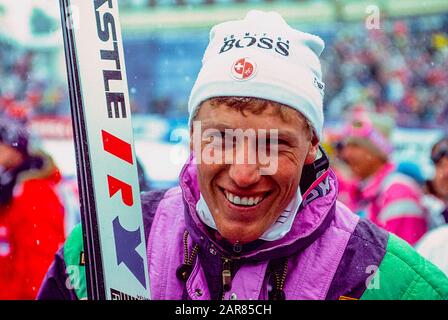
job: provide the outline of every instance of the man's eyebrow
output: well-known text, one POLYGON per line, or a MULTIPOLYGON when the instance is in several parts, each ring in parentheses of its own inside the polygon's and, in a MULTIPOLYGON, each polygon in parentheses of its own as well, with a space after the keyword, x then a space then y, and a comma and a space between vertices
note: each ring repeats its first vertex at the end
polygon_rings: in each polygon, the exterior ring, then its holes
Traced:
MULTIPOLYGON (((277 135, 278 139, 295 140, 298 138, 298 133, 295 131, 291 130, 277 129, 277 135)), ((268 129, 267 134, 267 136, 270 136, 270 132, 268 129)))
POLYGON ((202 130, 211 129, 221 130, 230 129, 236 129, 229 124, 220 122, 220 123, 215 122, 211 121, 203 120, 201 122, 201 126, 202 130))
MULTIPOLYGON (((242 129, 243 131, 248 130, 254 130, 259 133, 261 129, 265 133, 266 137, 270 137, 273 132, 277 132, 278 139, 284 139, 293 140, 297 139, 298 135, 295 130, 288 130, 276 128, 272 128, 268 129, 262 128, 257 129, 253 128, 245 128, 247 129, 242 129)), ((234 130, 241 129, 234 127, 230 124, 223 122, 218 123, 213 121, 201 120, 201 126, 202 130, 213 129, 220 131, 224 131, 227 129, 234 130)))

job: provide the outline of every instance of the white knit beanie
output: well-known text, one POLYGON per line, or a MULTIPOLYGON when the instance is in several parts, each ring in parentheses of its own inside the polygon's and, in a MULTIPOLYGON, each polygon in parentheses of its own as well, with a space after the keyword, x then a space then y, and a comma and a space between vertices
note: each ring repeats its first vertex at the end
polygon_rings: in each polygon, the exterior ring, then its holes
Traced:
POLYGON ((324 41, 317 36, 299 31, 290 27, 277 12, 249 11, 243 20, 224 22, 213 27, 210 33, 210 40, 202 61, 202 66, 190 96, 188 108, 190 125, 201 103, 210 98, 228 96, 257 97, 285 104, 299 111, 310 121, 319 140, 322 138, 323 116, 323 102, 324 88, 319 57, 324 47, 324 41))

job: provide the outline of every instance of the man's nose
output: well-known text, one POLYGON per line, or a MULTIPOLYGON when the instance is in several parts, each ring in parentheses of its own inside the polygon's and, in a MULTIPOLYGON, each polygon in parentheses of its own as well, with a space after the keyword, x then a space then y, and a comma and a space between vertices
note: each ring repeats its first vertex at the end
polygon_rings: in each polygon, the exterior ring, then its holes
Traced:
POLYGON ((234 181, 237 186, 244 188, 254 184, 258 182, 261 177, 256 155, 249 156, 248 152, 256 152, 256 151, 246 147, 242 147, 236 149, 236 156, 230 166, 229 173, 230 178, 234 181))
POLYGON ((260 180, 260 177, 258 165, 254 164, 231 164, 230 167, 229 174, 230 178, 234 181, 236 185, 243 188, 248 187, 256 183, 260 180))

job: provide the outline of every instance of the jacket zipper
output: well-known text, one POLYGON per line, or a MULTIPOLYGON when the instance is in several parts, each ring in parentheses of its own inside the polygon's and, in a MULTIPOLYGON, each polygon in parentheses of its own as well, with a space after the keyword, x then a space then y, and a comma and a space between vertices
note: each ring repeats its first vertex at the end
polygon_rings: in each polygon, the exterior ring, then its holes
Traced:
POLYGON ((225 294, 226 292, 230 291, 231 287, 232 277, 231 270, 231 266, 232 260, 227 258, 223 258, 223 262, 222 279, 222 295, 221 300, 224 300, 225 294))

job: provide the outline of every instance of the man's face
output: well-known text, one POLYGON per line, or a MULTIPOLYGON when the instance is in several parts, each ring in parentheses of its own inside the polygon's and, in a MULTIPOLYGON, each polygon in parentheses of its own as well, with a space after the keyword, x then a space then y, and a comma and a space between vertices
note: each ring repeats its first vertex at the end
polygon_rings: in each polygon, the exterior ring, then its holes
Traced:
POLYGON ((442 157, 437 163, 435 167, 435 171, 434 184, 437 193, 441 196, 446 199, 448 199, 448 158, 446 157, 442 157))
POLYGON ((11 147, 10 146, 0 142, 0 167, 5 167, 3 168, 9 169, 14 168, 18 166, 24 161, 23 156, 22 154, 15 149, 11 147))
POLYGON ((354 175, 362 180, 367 178, 376 172, 381 166, 383 162, 379 157, 372 153, 368 148, 356 144, 350 143, 343 147, 342 153, 342 157, 346 163, 347 163, 354 175))
MULTIPOLYGON (((258 239, 276 220, 295 194, 299 185, 303 166, 314 161, 317 151, 317 143, 312 144, 304 119, 294 109, 286 110, 292 114, 285 123, 280 114, 274 112, 278 106, 269 105, 263 112, 256 114, 249 112, 244 115, 240 112, 224 104, 213 106, 207 101, 202 105, 195 121, 201 121, 202 141, 191 141, 201 144, 199 150, 210 150, 210 145, 217 142, 203 136, 207 129, 217 129, 225 138, 225 129, 231 129, 252 130, 258 133, 264 129, 268 137, 272 129, 278 130, 278 141, 276 146, 271 145, 268 138, 266 143, 267 149, 271 148, 270 161, 277 161, 276 169, 269 175, 262 175, 260 169, 267 165, 256 157, 256 161, 249 161, 250 156, 259 151, 247 138, 243 144, 234 143, 233 139, 222 147, 223 153, 234 155, 233 162, 210 163, 203 160, 197 163, 199 188, 212 214, 218 230, 221 235, 231 243, 238 241, 245 243, 258 239), (239 157, 245 161, 238 161, 239 157), (278 151, 274 152, 277 145, 278 151)), ((263 137, 256 135, 257 146, 263 137)))

